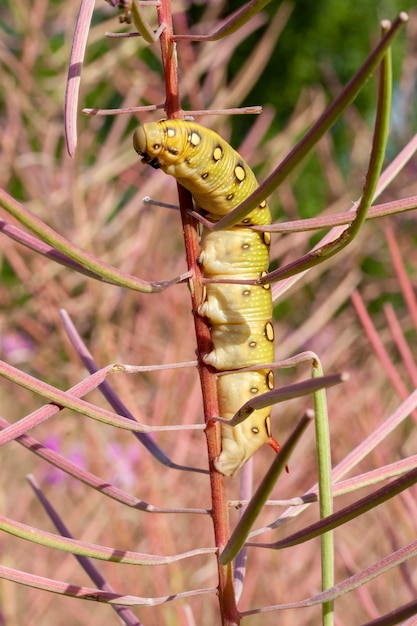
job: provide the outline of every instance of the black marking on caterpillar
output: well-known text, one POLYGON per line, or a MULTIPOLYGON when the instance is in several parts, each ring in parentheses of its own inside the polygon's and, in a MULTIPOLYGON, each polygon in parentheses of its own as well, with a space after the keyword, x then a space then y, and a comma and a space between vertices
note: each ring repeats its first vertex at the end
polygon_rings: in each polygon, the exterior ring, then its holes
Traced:
MULTIPOLYGON (((175 177, 179 183, 192 193, 198 209, 204 210, 209 220, 216 221, 230 212, 257 188, 258 184, 252 171, 233 148, 215 133, 194 122, 179 120, 168 120, 145 124, 136 130, 133 139, 134 148, 142 157, 142 161, 175 177)), ((220 371, 230 370, 272 362, 274 358, 271 291, 269 285, 208 284, 205 289, 205 299, 198 312, 210 320, 213 349, 203 360, 220 371)), ((269 264, 270 233, 259 233, 244 227, 248 224, 264 225, 272 221, 267 203, 263 201, 249 215, 231 229, 215 232, 203 229, 199 262, 206 278, 256 279, 265 274, 269 264)), ((222 452, 214 463, 217 471, 233 477, 262 444, 268 443, 277 451, 279 446, 270 433, 270 406, 253 412, 245 421, 234 428, 222 423, 222 452)), ((219 409, 222 418, 230 419, 248 399, 274 389, 273 371, 266 369, 254 371, 225 374, 218 378, 219 409)))

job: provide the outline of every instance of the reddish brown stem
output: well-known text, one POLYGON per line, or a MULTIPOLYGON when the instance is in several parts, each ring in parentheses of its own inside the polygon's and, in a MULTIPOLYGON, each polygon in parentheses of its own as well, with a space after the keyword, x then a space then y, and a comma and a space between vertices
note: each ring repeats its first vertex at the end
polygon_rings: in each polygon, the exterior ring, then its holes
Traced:
MULTIPOLYGON (((179 199, 188 269, 192 270, 193 278, 189 280, 197 344, 198 366, 202 389, 205 420, 207 425, 206 431, 208 450, 212 499, 212 515, 216 546, 221 551, 230 537, 229 519, 224 477, 214 469, 214 460, 220 453, 220 426, 210 418, 219 414, 217 395, 217 384, 215 376, 200 358, 211 350, 210 330, 206 322, 198 313, 198 308, 203 300, 203 287, 200 267, 197 261, 200 251, 199 247, 198 222, 187 213, 193 208, 191 195, 183 187, 178 186, 179 199)), ((166 27, 161 36, 161 48, 166 90, 166 101, 165 108, 168 118, 182 118, 182 111, 179 97, 177 68, 173 37, 173 30, 170 1, 162 0, 158 13, 159 24, 165 23, 166 27)), ((233 580, 233 564, 225 566, 218 564, 219 582, 219 601, 222 620, 222 626, 239 626, 240 618, 236 607, 233 580)))
POLYGON ((179 97, 177 68, 175 46, 173 39, 173 27, 170 0, 163 0, 157 8, 159 25, 165 24, 165 29, 160 36, 160 43, 165 84, 166 86, 166 97, 165 108, 168 118, 178 117, 181 110, 179 97))
MULTIPOLYGON (((193 270, 194 276, 190 281, 192 305, 197 342, 198 366, 202 389, 205 420, 207 425, 206 432, 209 459, 210 479, 212 498, 212 514, 216 545, 220 552, 227 542, 230 536, 230 532, 227 501, 224 476, 217 472, 214 467, 214 460, 220 453, 220 432, 219 425, 210 419, 218 414, 217 387, 216 378, 202 360, 200 356, 210 351, 211 341, 209 329, 204 319, 198 314, 197 310, 203 299, 203 287, 200 267, 197 262, 199 251, 199 247, 196 221, 188 215, 187 209, 192 208, 192 199, 188 191, 178 185, 188 268, 193 270)), ((233 580, 233 568, 232 564, 225 566, 218 565, 219 580, 219 599, 223 626, 239 625, 240 621, 235 602, 233 580)))

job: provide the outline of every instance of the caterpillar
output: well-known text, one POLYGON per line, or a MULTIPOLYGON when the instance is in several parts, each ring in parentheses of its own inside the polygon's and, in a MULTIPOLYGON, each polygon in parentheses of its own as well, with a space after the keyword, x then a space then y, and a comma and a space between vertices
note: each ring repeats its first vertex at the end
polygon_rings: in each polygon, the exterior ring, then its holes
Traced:
MULTIPOLYGON (((212 221, 217 221, 236 207, 258 187, 255 175, 238 153, 216 133, 192 121, 164 120, 145 124, 135 131, 133 139, 134 150, 142 157, 142 161, 172 176, 193 195, 198 210, 212 221)), ((220 372, 269 363, 274 360, 274 333, 272 323, 272 301, 270 285, 206 283, 204 300, 198 310, 199 314, 208 318, 211 328, 212 351, 203 356, 203 360, 220 372)), ((269 224, 272 218, 266 201, 262 201, 250 214, 232 228, 216 232, 203 228, 199 261, 205 278, 251 280, 259 278, 268 271, 270 234, 253 231, 247 226, 269 224)), ((242 424, 232 427, 222 423, 221 453, 215 461, 215 469, 226 476, 234 477, 247 460, 266 442, 277 452, 280 445, 271 437, 270 422, 270 407, 254 411, 242 424)), ((261 368, 255 371, 243 372, 237 371, 219 376, 217 381, 220 416, 230 420, 243 403, 274 388, 273 370, 261 368)))

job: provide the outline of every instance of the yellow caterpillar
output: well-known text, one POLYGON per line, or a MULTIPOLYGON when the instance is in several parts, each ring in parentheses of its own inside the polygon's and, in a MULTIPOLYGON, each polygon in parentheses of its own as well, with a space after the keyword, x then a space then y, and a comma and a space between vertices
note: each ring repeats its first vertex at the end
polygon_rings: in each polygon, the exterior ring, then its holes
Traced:
MULTIPOLYGON (((198 210, 213 222, 230 212, 257 188, 258 184, 252 170, 232 147, 215 133, 194 122, 179 120, 166 120, 143 125, 134 132, 133 142, 136 152, 143 157, 142 161, 175 177, 180 184, 192 193, 198 210)), ((221 284, 207 283, 205 299, 198 310, 200 314, 208 318, 211 326, 212 351, 203 360, 219 371, 230 370, 272 362, 274 358, 271 291, 269 285, 221 284)), ((264 225, 272 222, 268 204, 264 201, 234 228, 213 232, 205 228, 202 235, 200 261, 205 278, 240 279, 253 280, 266 273, 269 263, 270 233, 258 233, 247 227, 251 224, 264 225)), ((233 477, 262 444, 268 443, 278 452, 279 446, 270 433, 270 406, 253 412, 244 422, 234 428, 222 423, 222 452, 214 463, 218 472, 233 477)), ((218 389, 220 416, 230 420, 245 402, 256 396, 271 390, 274 386, 273 372, 267 368, 258 371, 236 372, 218 377, 218 389)))

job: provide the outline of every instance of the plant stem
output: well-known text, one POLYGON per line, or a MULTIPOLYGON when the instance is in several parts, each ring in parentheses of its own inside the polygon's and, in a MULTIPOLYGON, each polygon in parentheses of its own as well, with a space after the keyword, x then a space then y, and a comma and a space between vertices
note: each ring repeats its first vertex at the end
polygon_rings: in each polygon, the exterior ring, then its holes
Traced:
MULTIPOLYGON (((198 366, 202 389, 208 451, 212 500, 212 513, 216 547, 220 553, 228 541, 230 533, 227 502, 224 477, 215 470, 213 462, 220 453, 220 427, 210 419, 214 416, 218 416, 217 387, 216 377, 203 362, 201 356, 210 351, 211 340, 209 326, 198 313, 198 308, 203 300, 203 290, 201 271, 197 261, 200 252, 199 245, 198 224, 187 212, 193 209, 191 194, 179 185, 178 188, 179 198, 188 269, 194 273, 189 282, 197 344, 198 366)), ((163 66, 166 88, 166 101, 165 108, 168 118, 178 118, 182 116, 179 96, 177 68, 170 2, 169 0, 162 0, 158 13, 159 25, 165 24, 165 28, 160 38, 163 66)), ((222 622, 222 626, 239 626, 240 620, 236 605, 233 583, 233 567, 231 563, 225 566, 218 564, 219 586, 219 602, 222 622)))

